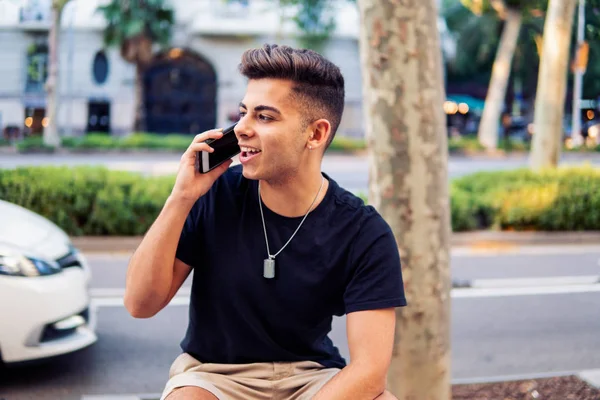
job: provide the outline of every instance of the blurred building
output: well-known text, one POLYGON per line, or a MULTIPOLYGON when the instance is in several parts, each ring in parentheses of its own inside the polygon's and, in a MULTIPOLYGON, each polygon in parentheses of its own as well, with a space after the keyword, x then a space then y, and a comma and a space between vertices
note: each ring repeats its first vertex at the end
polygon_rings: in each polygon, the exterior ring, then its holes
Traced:
MULTIPOLYGON (((237 112, 237 106, 244 93, 245 81, 236 70, 243 50, 267 43, 297 44, 290 39, 296 31, 293 22, 288 21, 272 0, 172 0, 177 20, 171 48, 158 52, 144 76, 147 130, 155 132, 197 132, 229 123, 229 117, 237 112)), ((71 0, 63 10, 60 55, 60 95, 59 129, 68 136, 100 131, 122 134, 129 132, 133 123, 135 67, 122 59, 117 49, 104 49, 102 38, 104 19, 94 10, 106 0, 71 0)), ((35 134, 43 131, 46 102, 44 83, 47 76, 48 50, 47 46, 51 0, 0 0, 0 127, 15 126, 35 134)), ((342 69, 346 82, 346 108, 340 130, 340 135, 360 137, 363 133, 359 47, 358 43, 359 19, 357 6, 347 1, 334 0, 334 14, 337 20, 337 28, 322 52, 342 69)), ((444 47, 451 49, 453 43, 444 40, 444 47)), ((439 22, 440 31, 445 32, 445 23, 439 22)))

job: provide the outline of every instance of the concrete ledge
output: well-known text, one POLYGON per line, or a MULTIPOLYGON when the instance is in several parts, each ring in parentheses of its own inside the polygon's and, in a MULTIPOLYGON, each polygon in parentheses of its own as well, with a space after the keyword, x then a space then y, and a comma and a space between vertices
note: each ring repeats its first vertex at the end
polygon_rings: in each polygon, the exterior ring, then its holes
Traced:
MULTIPOLYGON (((600 245, 600 231, 586 232, 508 232, 486 231, 453 233, 451 239, 451 247, 456 247, 476 249, 508 249, 523 246, 546 246, 567 245, 600 245)), ((143 236, 84 236, 80 237, 72 237, 74 245, 82 251, 87 252, 133 252, 140 244, 143 236)))

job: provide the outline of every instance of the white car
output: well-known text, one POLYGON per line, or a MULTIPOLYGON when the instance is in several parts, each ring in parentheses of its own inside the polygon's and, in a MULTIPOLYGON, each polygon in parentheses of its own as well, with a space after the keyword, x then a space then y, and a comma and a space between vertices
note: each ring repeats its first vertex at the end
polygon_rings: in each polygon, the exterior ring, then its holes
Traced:
POLYGON ((95 312, 91 309, 88 288, 91 276, 90 269, 83 255, 74 248, 65 232, 45 218, 17 205, 0 200, 0 362, 7 364, 40 359, 72 352, 93 344, 97 339, 95 332, 95 312))

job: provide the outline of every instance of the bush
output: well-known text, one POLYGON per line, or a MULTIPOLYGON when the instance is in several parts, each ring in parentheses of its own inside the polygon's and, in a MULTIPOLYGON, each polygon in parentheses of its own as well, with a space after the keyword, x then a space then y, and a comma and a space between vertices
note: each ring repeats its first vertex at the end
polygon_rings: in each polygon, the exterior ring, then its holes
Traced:
POLYGON ((450 153, 461 152, 478 152, 484 150, 484 148, 479 142, 476 136, 461 136, 459 137, 452 137, 448 138, 448 149, 450 153))
POLYGON ((465 207, 454 210, 457 214, 453 219, 457 228, 471 227, 473 218, 478 219, 477 230, 491 227, 514 230, 573 231, 571 230, 600 230, 600 170, 588 166, 573 168, 562 168, 536 173, 524 169, 509 171, 478 173, 458 179, 453 182, 453 189, 463 203, 471 201, 471 213, 464 213, 465 207))
MULTIPOLYGON (((174 182, 174 176, 158 177, 147 177, 134 173, 110 170, 98 167, 26 167, 13 170, 0 170, 0 198, 32 210, 50 219, 71 235, 141 235, 145 233, 161 210, 174 182)), ((549 231, 600 230, 600 170, 589 167, 563 168, 536 173, 524 169, 511 171, 481 172, 454 180, 450 186, 452 227, 455 232, 481 229, 540 230, 549 231)), ((367 196, 363 193, 360 197, 367 203, 367 196)))
POLYGON ((0 198, 22 206, 46 217, 62 228, 70 235, 141 235, 148 229, 158 214, 170 192, 174 179, 170 177, 146 177, 133 173, 116 171, 95 167, 28 167, 11 170, 0 170, 0 198))
MULTIPOLYGON (((181 152, 185 151, 188 147, 193 139, 193 135, 173 134, 164 135, 139 132, 122 137, 113 136, 109 134, 101 133, 90 133, 80 137, 63 137, 61 140, 61 146, 68 149, 81 150, 108 150, 112 149, 119 150, 165 150, 181 152)), ((333 151, 352 151, 361 150, 366 148, 366 142, 361 139, 355 139, 344 137, 336 137, 331 144, 329 149, 333 151)), ((22 152, 41 150, 53 150, 44 146, 41 137, 37 136, 22 140, 18 146, 18 150, 22 152)))
POLYGON ((20 152, 33 151, 31 150, 50 152, 54 151, 54 147, 48 146, 43 143, 43 136, 30 136, 32 137, 27 137, 17 143, 17 150, 20 152))
POLYGON ((366 149, 366 141, 362 139, 357 139, 340 136, 336 136, 333 140, 329 147, 329 150, 334 151, 353 151, 362 150, 366 149))

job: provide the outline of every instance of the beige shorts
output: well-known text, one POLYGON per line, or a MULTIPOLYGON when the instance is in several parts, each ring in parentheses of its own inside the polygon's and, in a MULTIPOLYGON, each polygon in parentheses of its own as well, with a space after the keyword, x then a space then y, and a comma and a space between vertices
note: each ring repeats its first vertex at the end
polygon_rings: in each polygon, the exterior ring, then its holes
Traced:
POLYGON ((170 368, 169 379, 161 396, 161 400, 165 399, 172 391, 179 387, 190 386, 200 387, 212 393, 220 400, 268 400, 272 399, 289 400, 304 400, 310 399, 331 379, 341 370, 337 368, 326 368, 314 361, 290 362, 278 362, 243 364, 227 364, 201 363, 186 352, 177 357, 170 368))

